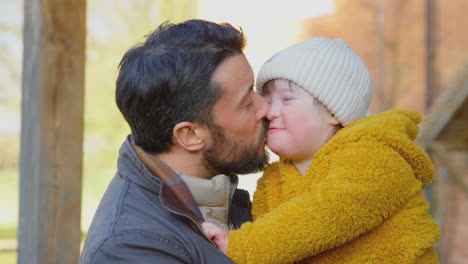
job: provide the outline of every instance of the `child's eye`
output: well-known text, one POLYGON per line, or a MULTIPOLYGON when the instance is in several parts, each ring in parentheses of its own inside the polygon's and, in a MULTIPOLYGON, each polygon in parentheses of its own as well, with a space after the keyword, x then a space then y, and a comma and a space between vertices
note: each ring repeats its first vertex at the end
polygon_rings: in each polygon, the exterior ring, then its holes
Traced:
POLYGON ((253 104, 253 100, 249 102, 246 106, 247 109, 251 107, 253 104))
POLYGON ((292 97, 285 97, 281 100, 285 101, 289 101, 295 99, 292 97))

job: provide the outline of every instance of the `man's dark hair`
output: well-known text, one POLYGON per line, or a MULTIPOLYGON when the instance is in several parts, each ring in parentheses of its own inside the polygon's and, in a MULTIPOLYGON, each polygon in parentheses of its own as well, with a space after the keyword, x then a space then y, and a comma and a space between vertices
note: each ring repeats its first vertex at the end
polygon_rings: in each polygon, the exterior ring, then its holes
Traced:
POLYGON ((130 126, 135 142, 146 151, 152 153, 161 153, 167 151, 172 143, 172 131, 176 124, 185 121, 211 124, 211 111, 215 102, 223 95, 220 86, 213 81, 213 74, 219 64, 227 57, 242 53, 245 43, 243 32, 226 23, 220 24, 202 20, 189 20, 179 24, 162 23, 153 33, 148 35, 145 42, 132 48, 125 53, 119 65, 119 74, 116 84, 116 104, 130 126))

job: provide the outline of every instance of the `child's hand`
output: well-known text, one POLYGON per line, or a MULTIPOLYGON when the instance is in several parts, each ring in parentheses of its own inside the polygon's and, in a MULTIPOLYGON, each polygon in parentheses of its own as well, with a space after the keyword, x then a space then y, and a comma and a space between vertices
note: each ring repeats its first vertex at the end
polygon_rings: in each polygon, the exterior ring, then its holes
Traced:
POLYGON ((212 223, 208 222, 203 222, 202 224, 202 228, 207 237, 212 240, 217 247, 221 251, 225 254, 227 254, 228 243, 228 239, 227 232, 223 229, 212 223))

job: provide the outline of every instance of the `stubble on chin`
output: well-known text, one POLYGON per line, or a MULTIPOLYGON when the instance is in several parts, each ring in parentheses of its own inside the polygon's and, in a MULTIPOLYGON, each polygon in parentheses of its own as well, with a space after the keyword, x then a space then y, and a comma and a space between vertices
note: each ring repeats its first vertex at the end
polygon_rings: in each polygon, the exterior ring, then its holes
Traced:
POLYGON ((214 144, 207 150, 203 154, 203 163, 207 170, 214 174, 212 175, 221 174, 229 175, 236 174, 246 174, 260 172, 268 165, 269 159, 269 155, 265 148, 266 146, 266 133, 268 129, 268 122, 263 120, 262 127, 262 131, 254 144, 241 144, 225 137, 220 128, 213 128, 218 131, 213 131, 214 144))

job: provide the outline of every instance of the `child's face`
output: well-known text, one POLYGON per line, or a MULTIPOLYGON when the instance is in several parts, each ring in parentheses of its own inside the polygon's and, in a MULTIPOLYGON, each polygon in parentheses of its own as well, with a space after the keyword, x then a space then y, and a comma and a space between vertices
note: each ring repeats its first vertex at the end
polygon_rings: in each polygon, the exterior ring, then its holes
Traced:
POLYGON ((311 159, 318 149, 326 143, 335 131, 334 126, 340 123, 326 109, 307 92, 298 86, 286 80, 274 80, 268 90, 269 92, 264 96, 266 101, 271 105, 266 117, 270 120, 270 125, 267 134, 267 142, 268 146, 273 152, 281 157, 295 161, 301 161, 311 159))

